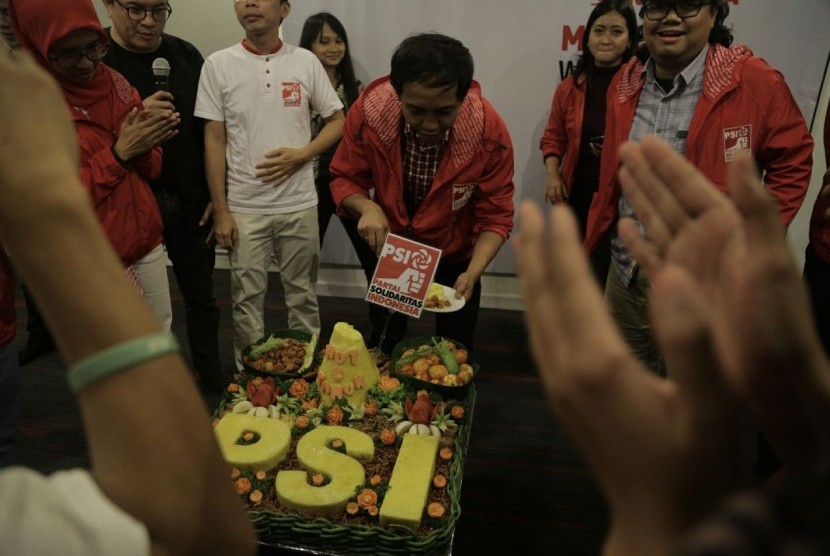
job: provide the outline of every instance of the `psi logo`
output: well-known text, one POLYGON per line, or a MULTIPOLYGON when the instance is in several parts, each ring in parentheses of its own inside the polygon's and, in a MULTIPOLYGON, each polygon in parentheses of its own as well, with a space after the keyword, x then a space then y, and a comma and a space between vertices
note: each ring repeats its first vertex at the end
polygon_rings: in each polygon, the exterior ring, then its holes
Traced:
POLYGON ((452 188, 452 211, 456 211, 464 207, 468 202, 472 196, 477 184, 473 183, 466 184, 453 184, 452 188))
POLYGON ((282 95, 285 107, 299 107, 302 105, 301 90, 300 83, 296 82, 283 82, 282 85, 283 86, 282 95))
POLYGON ((427 286, 431 283, 441 255, 441 250, 394 234, 388 234, 366 297, 368 301, 411 316, 419 317, 427 291, 427 286))
POLYGON ((742 126, 727 128, 723 130, 724 146, 724 154, 725 162, 731 162, 741 153, 751 153, 752 143, 752 127, 750 123, 742 126))

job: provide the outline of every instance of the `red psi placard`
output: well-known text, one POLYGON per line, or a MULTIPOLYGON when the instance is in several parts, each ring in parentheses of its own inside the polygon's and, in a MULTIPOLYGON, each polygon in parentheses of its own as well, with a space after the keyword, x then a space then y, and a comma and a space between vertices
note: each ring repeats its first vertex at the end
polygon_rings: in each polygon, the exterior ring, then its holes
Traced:
POLYGON ((366 300, 416 318, 420 317, 428 289, 432 281, 441 256, 442 250, 393 234, 388 234, 366 296, 366 300))

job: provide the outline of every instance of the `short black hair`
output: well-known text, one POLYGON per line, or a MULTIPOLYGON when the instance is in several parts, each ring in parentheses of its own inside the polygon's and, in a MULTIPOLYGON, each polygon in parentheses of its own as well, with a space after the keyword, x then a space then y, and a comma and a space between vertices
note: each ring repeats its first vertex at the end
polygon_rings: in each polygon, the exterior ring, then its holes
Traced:
POLYGON ((588 46, 591 30, 597 19, 608 13, 615 12, 620 14, 625 21, 629 37, 629 44, 622 56, 622 63, 627 62, 633 54, 639 40, 639 31, 636 14, 629 0, 603 0, 598 3, 589 16, 582 38, 582 54, 573 71, 574 77, 585 74, 589 88, 595 73, 595 59, 588 46))
POLYGON ((457 85, 457 97, 459 101, 464 99, 471 85, 474 71, 474 62, 468 49, 458 40, 441 34, 433 33, 425 33, 409 37, 400 43, 393 54, 391 61, 390 81, 398 95, 402 94, 403 85, 407 83, 417 83, 432 88, 449 88, 457 85))
POLYGON ((351 55, 351 50, 345 28, 338 18, 327 12, 321 12, 308 17, 303 26, 299 46, 311 51, 313 43, 322 36, 324 24, 328 24, 332 31, 341 38, 345 46, 345 55, 337 67, 337 75, 343 85, 347 100, 349 105, 353 104, 358 96, 358 83, 354 71, 351 55))
POLYGON ((712 5, 716 7, 717 11, 714 25, 710 32, 708 40, 709 44, 720 44, 727 47, 731 45, 734 39, 731 27, 726 25, 725 21, 730 12, 730 7, 725 0, 713 0, 712 5))
MULTIPOLYGON (((726 25, 725 21, 730 12, 730 8, 726 0, 701 0, 703 6, 709 5, 715 7, 716 11, 715 21, 708 38, 708 43, 713 44, 719 44, 728 48, 732 43, 734 39, 731 27, 726 25)), ((644 3, 640 11, 640 17, 643 18, 646 5, 644 3)))

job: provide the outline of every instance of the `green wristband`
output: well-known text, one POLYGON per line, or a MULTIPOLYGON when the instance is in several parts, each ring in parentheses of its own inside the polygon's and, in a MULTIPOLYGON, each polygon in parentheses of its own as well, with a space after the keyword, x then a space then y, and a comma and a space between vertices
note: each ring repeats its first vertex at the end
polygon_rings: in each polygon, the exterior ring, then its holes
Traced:
POLYGON ((69 386, 73 392, 77 393, 91 383, 96 382, 118 372, 153 359, 179 350, 179 345, 172 333, 168 332, 159 332, 130 340, 106 349, 90 356, 76 363, 69 369, 68 378, 69 386))

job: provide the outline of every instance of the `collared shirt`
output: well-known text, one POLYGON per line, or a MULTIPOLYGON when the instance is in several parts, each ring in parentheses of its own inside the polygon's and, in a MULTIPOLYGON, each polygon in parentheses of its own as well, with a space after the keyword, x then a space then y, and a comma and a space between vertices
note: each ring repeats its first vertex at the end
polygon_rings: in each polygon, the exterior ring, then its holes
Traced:
MULTIPOLYGON (((629 137, 630 141, 638 141, 649 134, 656 134, 669 144, 672 148, 681 154, 685 153, 688 132, 699 99, 703 89, 703 79, 707 53, 709 48, 708 43, 693 61, 679 74, 674 78, 670 92, 665 92, 656 79, 653 59, 648 60, 643 70, 646 76, 646 82, 640 96, 629 137)), ((612 241, 612 260, 624 284, 629 285, 638 267, 620 238, 615 237, 612 241)), ((645 235, 645 227, 637 216, 626 197, 622 196, 619 202, 619 218, 632 217, 642 231, 645 235)))
POLYGON ((426 145, 422 143, 416 133, 409 124, 404 123, 404 166, 403 170, 404 192, 404 199, 408 214, 412 217, 430 190, 439 166, 448 145, 450 129, 446 132, 442 141, 434 145, 426 145))

